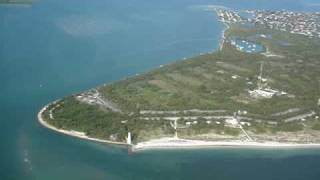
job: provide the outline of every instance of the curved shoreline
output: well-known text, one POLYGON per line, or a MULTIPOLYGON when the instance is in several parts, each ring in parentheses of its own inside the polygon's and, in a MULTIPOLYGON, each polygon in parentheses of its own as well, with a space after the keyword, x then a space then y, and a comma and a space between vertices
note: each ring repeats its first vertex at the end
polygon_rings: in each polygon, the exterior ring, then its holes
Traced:
MULTIPOLYGON (((54 131, 67 135, 83 139, 98 142, 111 144, 122 145, 130 146, 129 144, 121 142, 110 141, 96 138, 90 137, 86 135, 82 134, 79 133, 81 132, 72 131, 61 129, 59 129, 51 125, 43 119, 42 114, 48 107, 50 105, 54 103, 50 103, 42 108, 38 113, 37 118, 38 118, 38 122, 43 126, 54 131)), ((55 100, 54 102, 56 102, 55 100)))
POLYGON ((223 48, 224 44, 226 40, 225 34, 226 32, 230 27, 230 25, 225 22, 219 21, 221 22, 222 22, 222 23, 225 27, 223 31, 222 32, 222 36, 220 37, 222 37, 219 44, 219 50, 221 51, 223 48))
MULTIPOLYGON (((288 142, 266 141, 259 142, 255 141, 242 141, 238 140, 228 141, 216 141, 194 140, 174 138, 169 137, 167 138, 153 139, 148 141, 142 142, 135 144, 129 144, 122 142, 118 142, 112 141, 96 138, 90 137, 86 135, 82 132, 78 132, 73 130, 69 130, 59 129, 51 125, 43 119, 42 114, 48 107, 48 106, 57 102, 55 101, 45 106, 39 111, 38 116, 38 120, 40 124, 47 128, 60 133, 71 136, 87 140, 103 143, 122 145, 124 145, 130 148, 134 151, 148 150, 157 149, 171 149, 188 148, 192 149, 207 148, 215 148, 219 147, 226 148, 279 148, 320 148, 320 143, 300 143, 288 142)), ((215 52, 220 51, 225 43, 226 38, 225 33, 231 27, 228 23, 220 21, 225 27, 223 31, 222 30, 221 40, 219 44, 219 48, 215 50, 215 52)), ((267 57, 283 57, 271 53, 266 46, 265 52, 261 53, 267 57)))
POLYGON ((261 148, 265 149, 284 148, 296 149, 300 148, 304 149, 305 148, 320 148, 320 144, 313 143, 307 144, 292 143, 270 142, 263 142, 241 141, 213 141, 193 140, 174 138, 166 138, 154 139, 149 141, 141 142, 135 145, 131 145, 126 143, 110 141, 96 138, 90 137, 86 135, 81 132, 59 129, 51 125, 43 119, 42 114, 48 107, 51 104, 48 104, 41 109, 37 115, 39 123, 43 126, 54 131, 67 135, 78 138, 86 140, 98 142, 103 143, 121 145, 129 147, 134 151, 139 151, 159 149, 190 149, 213 148, 261 148))

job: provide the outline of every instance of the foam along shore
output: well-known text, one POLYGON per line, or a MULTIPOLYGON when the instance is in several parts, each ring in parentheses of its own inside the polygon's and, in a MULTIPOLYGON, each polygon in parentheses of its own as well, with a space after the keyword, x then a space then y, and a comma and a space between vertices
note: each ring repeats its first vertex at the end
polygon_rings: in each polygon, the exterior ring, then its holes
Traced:
POLYGON ((113 144, 124 145, 128 145, 127 143, 121 142, 110 141, 96 138, 91 137, 87 136, 84 132, 81 132, 73 130, 69 130, 59 129, 51 125, 43 119, 42 115, 44 111, 48 108, 49 105, 47 105, 40 110, 38 114, 38 120, 40 123, 42 125, 47 128, 63 134, 75 137, 92 141, 100 142, 105 143, 113 144))
POLYGON ((305 144, 291 143, 269 142, 265 142, 243 141, 211 141, 191 140, 175 138, 160 138, 162 139, 157 139, 139 143, 137 145, 133 145, 132 148, 133 151, 137 151, 155 149, 159 149, 182 148, 200 148, 221 147, 233 147, 256 148, 320 148, 320 144, 305 144))

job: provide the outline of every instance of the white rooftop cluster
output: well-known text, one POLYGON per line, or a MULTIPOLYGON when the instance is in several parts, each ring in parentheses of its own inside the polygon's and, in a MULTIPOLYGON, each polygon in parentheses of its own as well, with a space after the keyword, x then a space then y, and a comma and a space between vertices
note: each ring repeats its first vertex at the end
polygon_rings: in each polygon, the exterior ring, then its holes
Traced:
POLYGON ((235 12, 230 10, 223 9, 220 9, 216 10, 216 11, 219 17, 222 22, 231 23, 241 22, 244 20, 238 15, 239 14, 235 12))
POLYGON ((286 11, 256 11, 255 14, 255 18, 251 21, 257 25, 261 25, 268 28, 273 29, 281 30, 282 31, 286 31, 295 34, 300 34, 305 35, 311 37, 320 37, 320 18, 319 14, 315 13, 301 13, 286 11))

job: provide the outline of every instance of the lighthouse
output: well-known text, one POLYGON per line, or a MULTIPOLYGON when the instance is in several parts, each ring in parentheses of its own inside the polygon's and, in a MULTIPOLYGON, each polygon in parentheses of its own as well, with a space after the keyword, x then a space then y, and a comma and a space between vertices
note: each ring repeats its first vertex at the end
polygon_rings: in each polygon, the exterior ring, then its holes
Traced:
POLYGON ((127 144, 129 144, 130 146, 131 142, 131 134, 132 133, 128 132, 127 140, 127 144))

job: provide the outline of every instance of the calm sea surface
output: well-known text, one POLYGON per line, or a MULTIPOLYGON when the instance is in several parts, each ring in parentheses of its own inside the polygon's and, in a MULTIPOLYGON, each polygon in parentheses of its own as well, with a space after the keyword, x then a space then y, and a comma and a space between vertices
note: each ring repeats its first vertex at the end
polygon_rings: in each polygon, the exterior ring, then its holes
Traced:
POLYGON ((5 5, 0 6, 0 180, 26 180, 30 179, 45 180, 82 180, 100 179, 121 180, 134 179, 139 180, 148 179, 191 179, 236 180, 293 179, 320 180, 320 150, 300 150, 224 149, 180 150, 149 151, 130 155, 121 147, 84 141, 58 134, 40 126, 36 118, 36 114, 42 106, 56 99, 91 88, 105 82, 110 82, 153 69, 162 64, 167 64, 176 60, 216 50, 224 27, 217 20, 213 12, 204 11, 204 5, 212 4, 241 9, 289 9, 301 11, 320 11, 320 4, 318 0, 303 1, 295 0, 239 0, 235 1, 221 0, 165 0, 161 1, 151 0, 36 0, 31 6, 5 5))

